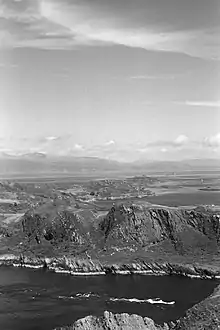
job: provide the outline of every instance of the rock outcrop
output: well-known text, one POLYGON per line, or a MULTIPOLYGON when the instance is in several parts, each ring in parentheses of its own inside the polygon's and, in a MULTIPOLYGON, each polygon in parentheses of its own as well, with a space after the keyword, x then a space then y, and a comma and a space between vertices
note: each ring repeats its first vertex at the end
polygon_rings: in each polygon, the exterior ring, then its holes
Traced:
POLYGON ((59 328, 59 330, 117 330, 169 330, 169 326, 165 324, 162 326, 156 325, 152 319, 145 317, 144 318, 138 315, 130 315, 126 313, 120 314, 114 314, 110 312, 105 311, 103 316, 101 317, 89 316, 82 319, 78 320, 71 326, 59 328))
POLYGON ((76 212, 71 208, 65 205, 59 205, 59 201, 52 202, 41 205, 32 210, 28 211, 24 216, 22 222, 22 230, 26 237, 28 237, 30 244, 35 240, 39 244, 43 244, 47 241, 55 245, 64 242, 74 243, 78 246, 87 246, 91 244, 93 240, 96 240, 95 234, 95 227, 93 226, 94 216, 92 212, 88 211, 86 217, 85 215, 81 216, 80 211, 76 212))
POLYGON ((138 205, 131 205, 127 207, 122 205, 112 207, 112 208, 105 218, 100 224, 100 229, 103 233, 106 247, 109 247, 117 242, 124 245, 137 244, 143 247, 151 246, 159 243, 167 242, 171 243, 175 251, 182 254, 193 249, 217 249, 220 237, 220 216, 205 210, 189 210, 177 208, 155 208, 138 205))

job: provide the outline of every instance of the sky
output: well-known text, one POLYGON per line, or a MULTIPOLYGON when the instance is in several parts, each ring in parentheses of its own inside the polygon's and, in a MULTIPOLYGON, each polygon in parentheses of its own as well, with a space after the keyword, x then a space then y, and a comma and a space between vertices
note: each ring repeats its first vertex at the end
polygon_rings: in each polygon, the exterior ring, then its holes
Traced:
POLYGON ((60 0, 0 0, 0 153, 19 154, 30 152, 43 152, 47 154, 86 156, 94 156, 125 161, 158 159, 163 160, 194 158, 220 158, 220 0, 60 0))

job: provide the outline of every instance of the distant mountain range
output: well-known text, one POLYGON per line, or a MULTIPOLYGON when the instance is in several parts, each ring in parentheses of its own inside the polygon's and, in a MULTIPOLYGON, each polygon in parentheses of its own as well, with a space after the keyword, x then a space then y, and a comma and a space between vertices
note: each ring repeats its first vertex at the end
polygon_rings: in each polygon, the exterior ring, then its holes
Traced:
POLYGON ((51 175, 86 174, 86 175, 103 173, 116 172, 123 174, 131 173, 158 172, 174 172, 208 170, 220 170, 220 159, 192 159, 181 161, 140 161, 129 163, 125 163, 94 157, 75 157, 71 156, 67 157, 49 157, 42 153, 32 153, 15 156, 8 155, 2 153, 0 156, 0 173, 2 176, 19 175, 25 176, 36 175, 51 175))

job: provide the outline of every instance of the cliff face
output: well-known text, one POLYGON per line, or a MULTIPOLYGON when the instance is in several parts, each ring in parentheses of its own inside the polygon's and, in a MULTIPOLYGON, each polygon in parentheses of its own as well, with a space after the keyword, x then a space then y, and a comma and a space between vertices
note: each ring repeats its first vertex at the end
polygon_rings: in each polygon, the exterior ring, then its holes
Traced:
POLYGON ((77 212, 70 208, 57 205, 55 205, 52 203, 47 203, 27 212, 24 216, 22 222, 22 230, 26 237, 28 237, 30 244, 35 240, 38 244, 45 243, 45 241, 49 242, 53 245, 59 244, 63 242, 69 243, 73 243, 79 246, 86 246, 90 245, 95 238, 95 227, 93 226, 94 218, 93 213, 88 211, 86 216, 81 216, 80 212, 77 212))
POLYGON ((170 242, 175 250, 180 253, 183 253, 190 249, 199 248, 210 248, 217 249, 220 237, 220 216, 211 212, 203 212, 195 210, 160 208, 153 208, 131 205, 130 207, 126 207, 122 204, 117 207, 113 207, 105 218, 100 224, 100 230, 102 231, 105 238, 105 245, 110 246, 116 242, 119 244, 137 244, 143 247, 152 246, 159 243, 166 242, 170 242))

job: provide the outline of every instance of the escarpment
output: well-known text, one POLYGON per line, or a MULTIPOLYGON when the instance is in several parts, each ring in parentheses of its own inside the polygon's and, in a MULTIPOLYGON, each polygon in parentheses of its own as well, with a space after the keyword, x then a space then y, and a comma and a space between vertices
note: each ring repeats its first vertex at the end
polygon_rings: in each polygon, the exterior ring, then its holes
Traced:
POLYGON ((144 247, 164 242, 170 242, 175 250, 180 253, 195 248, 204 248, 206 249, 210 247, 217 249, 220 237, 220 222, 219 215, 214 214, 211 212, 200 212, 196 210, 192 210, 164 208, 150 208, 148 207, 131 205, 130 207, 125 207, 124 205, 120 205, 112 208, 105 218, 100 224, 100 229, 103 233, 106 246, 110 246, 115 243, 122 244, 137 244, 144 247))

